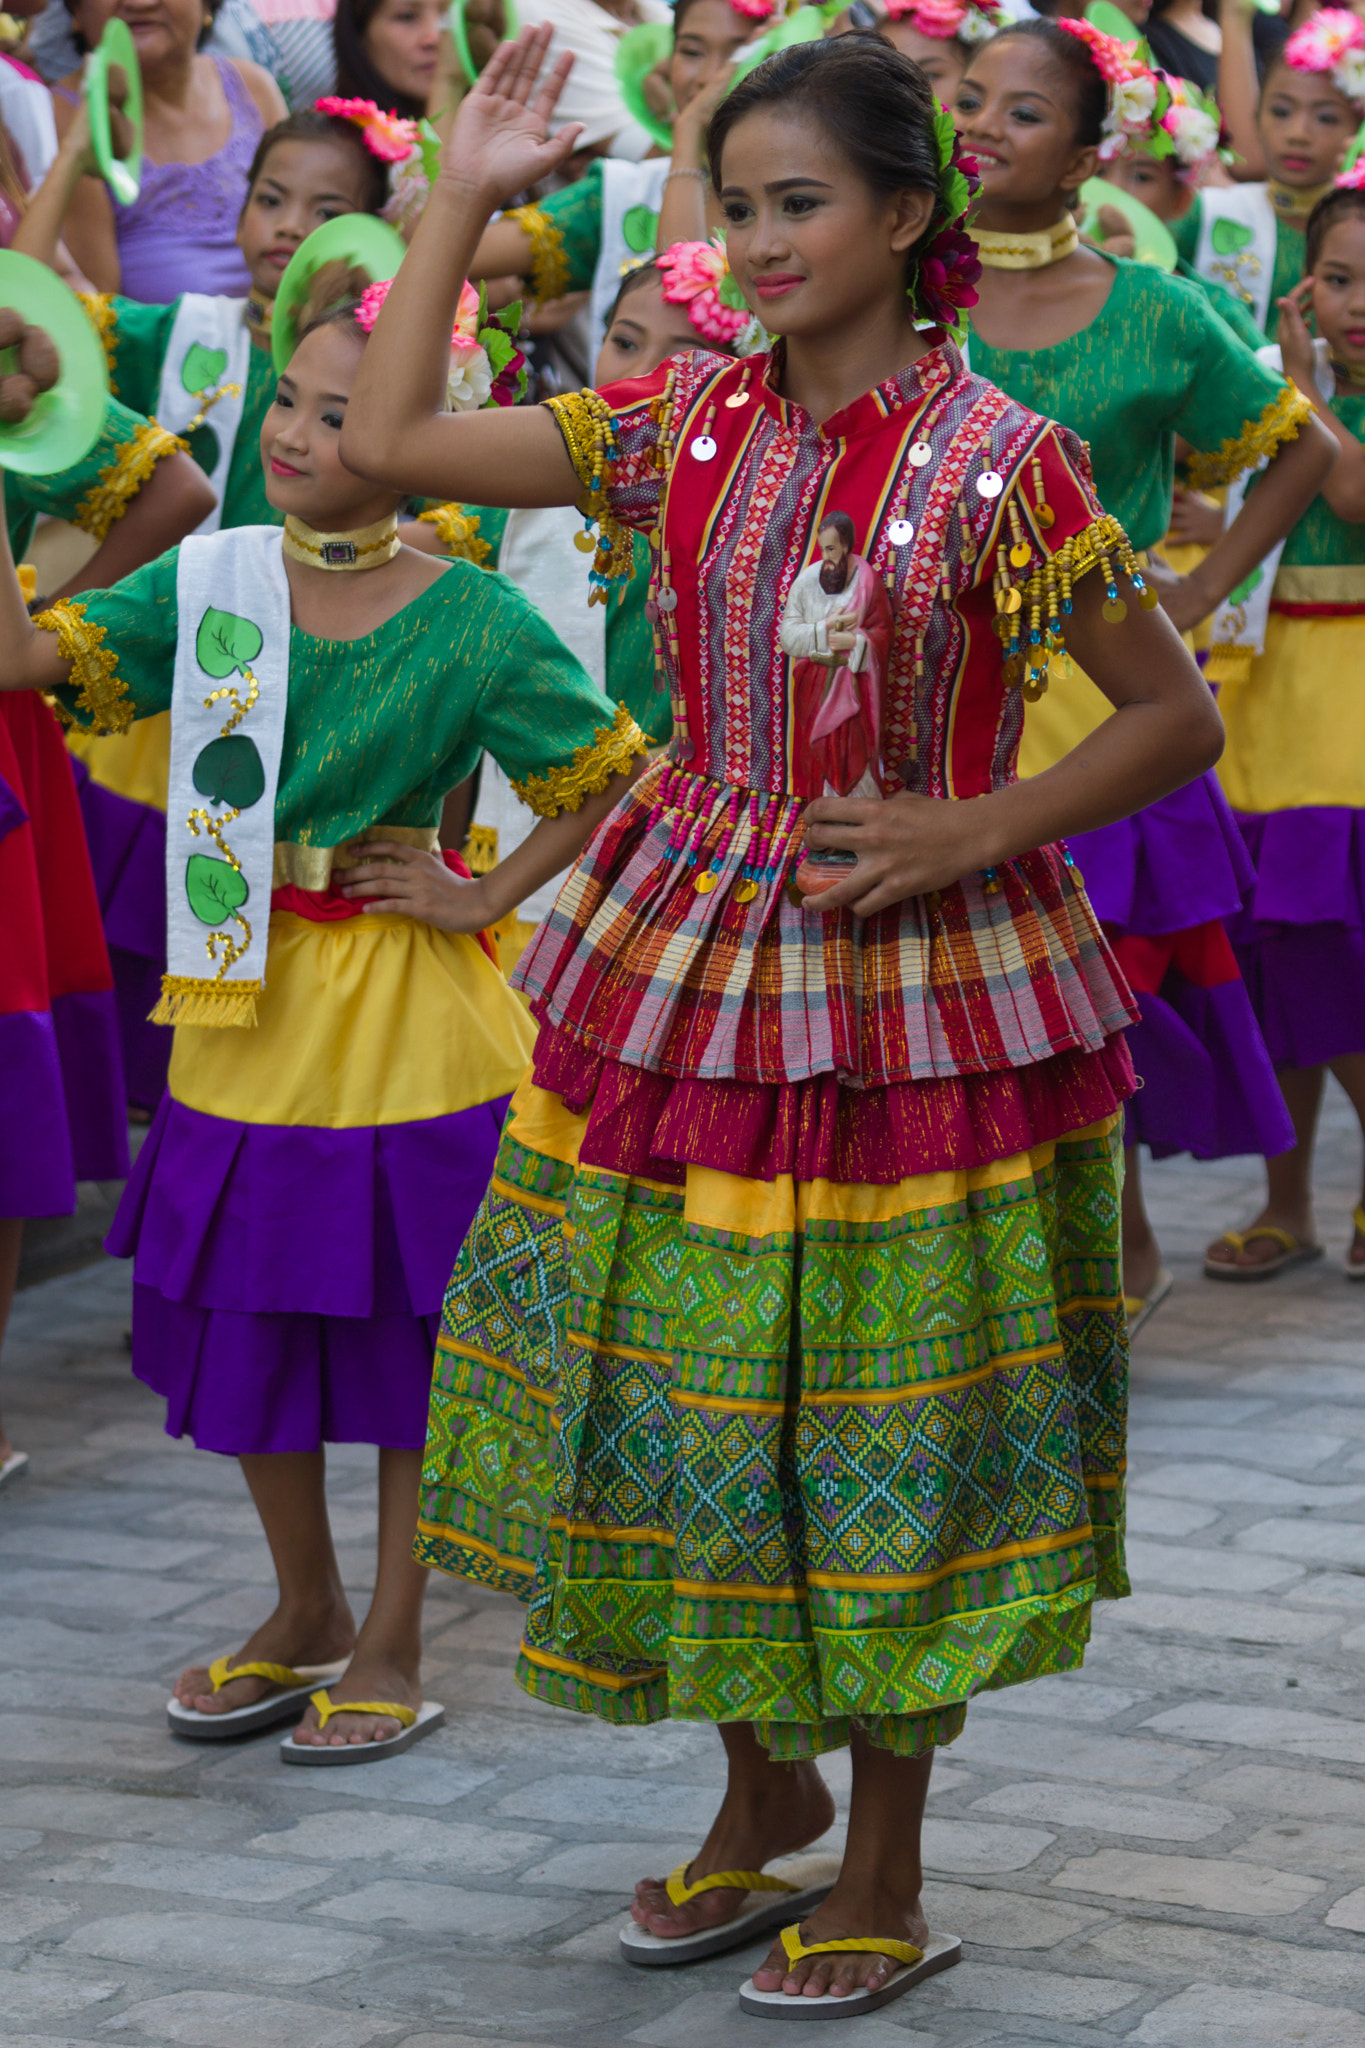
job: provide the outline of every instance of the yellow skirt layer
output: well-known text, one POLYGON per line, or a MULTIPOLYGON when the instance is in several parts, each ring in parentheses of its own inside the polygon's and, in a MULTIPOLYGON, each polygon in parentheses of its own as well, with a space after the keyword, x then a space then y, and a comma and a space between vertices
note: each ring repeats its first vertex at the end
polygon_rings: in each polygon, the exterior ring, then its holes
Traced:
POLYGON ((1365 659, 1365 617, 1296 617, 1272 612, 1268 622, 1264 653, 1252 663, 1247 680, 1224 682, 1218 697, 1227 732, 1226 748, 1217 772, 1233 808, 1256 813, 1312 806, 1365 807, 1365 689, 1362 685, 1362 663, 1365 659))
POLYGON ((414 1121, 447 1115, 513 1092, 528 1069, 535 1026, 476 939, 387 913, 321 924, 281 911, 271 917, 264 989, 254 1030, 177 1026, 168 1082, 173 1099, 204 1113, 240 1122, 341 1128, 414 1121))
POLYGON ((167 804, 171 725, 169 711, 136 721, 125 733, 105 737, 73 730, 68 736, 69 750, 84 763, 94 781, 115 794, 165 812, 167 804))

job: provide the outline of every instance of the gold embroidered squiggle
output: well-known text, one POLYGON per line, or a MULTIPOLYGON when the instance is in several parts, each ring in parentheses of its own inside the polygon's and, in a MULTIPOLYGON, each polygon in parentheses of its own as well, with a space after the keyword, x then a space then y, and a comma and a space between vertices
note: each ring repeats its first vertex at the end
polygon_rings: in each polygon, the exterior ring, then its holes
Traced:
POLYGON ((588 796, 599 793, 615 774, 627 772, 634 755, 648 753, 648 740, 623 704, 618 706, 614 726, 594 732, 594 745, 577 749, 570 764, 552 768, 544 774, 511 784, 517 796, 538 816, 554 817, 562 810, 577 810, 588 796))
POLYGON ((488 561, 492 552, 490 544, 480 537, 478 515, 466 512, 456 501, 430 507, 418 515, 421 522, 433 524, 438 532, 444 553, 453 559, 465 559, 479 566, 488 561))
POLYGON ((187 452, 187 444, 151 419, 138 429, 132 440, 118 447, 113 462, 99 473, 99 478, 74 513, 74 523, 101 543, 114 521, 120 518, 151 475, 157 463, 176 452, 187 452))
POLYGON ((118 396, 115 374, 115 363, 118 338, 118 328, 111 295, 99 293, 82 293, 77 295, 93 325, 104 349, 111 396, 118 396))
POLYGON ((89 729, 102 734, 125 733, 135 721, 127 687, 118 673, 116 653, 105 647, 106 627, 87 621, 85 604, 62 600, 33 618, 34 627, 57 633, 61 655, 72 663, 70 684, 78 689, 77 707, 88 715, 89 729))
POLYGON ((569 269, 562 231, 548 214, 534 205, 526 205, 509 211, 504 218, 521 227, 531 241, 533 252, 529 283, 536 302, 543 303, 562 297, 568 289, 569 269))
POLYGON ((1255 423, 1237 437, 1224 441, 1215 453, 1193 451, 1187 461, 1187 478, 1191 488, 1202 489, 1231 482, 1264 457, 1275 455, 1283 442, 1297 437, 1301 425, 1314 412, 1310 401, 1292 384, 1286 383, 1255 423))

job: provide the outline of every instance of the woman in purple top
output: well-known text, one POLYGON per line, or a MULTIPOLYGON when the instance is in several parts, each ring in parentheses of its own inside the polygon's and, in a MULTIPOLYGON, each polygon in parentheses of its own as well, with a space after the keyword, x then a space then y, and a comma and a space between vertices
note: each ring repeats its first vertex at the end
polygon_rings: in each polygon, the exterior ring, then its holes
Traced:
MULTIPOLYGON (((84 179, 67 215, 66 239, 74 259, 97 290, 162 304, 185 292, 246 296, 249 276, 234 237, 246 193, 248 167, 263 130, 285 116, 286 108, 276 83, 259 65, 200 52, 219 0, 114 0, 76 0, 71 9, 79 41, 92 46, 112 12, 126 20, 141 62, 146 104, 141 195, 131 207, 119 206, 100 179, 84 179)), ((59 133, 69 125, 80 80, 72 73, 55 92, 59 133)))

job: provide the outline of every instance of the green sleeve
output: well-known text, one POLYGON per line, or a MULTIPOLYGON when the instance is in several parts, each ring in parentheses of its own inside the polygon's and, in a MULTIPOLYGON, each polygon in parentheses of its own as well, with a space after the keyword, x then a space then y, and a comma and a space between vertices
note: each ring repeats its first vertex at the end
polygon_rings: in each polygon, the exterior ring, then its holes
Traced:
POLYGON ((153 431, 145 417, 111 397, 106 402, 100 431, 88 453, 72 467, 49 475, 31 476, 12 471, 5 472, 5 503, 11 547, 17 560, 27 547, 38 515, 45 514, 74 523, 102 540, 110 520, 101 517, 93 496, 109 479, 104 473, 117 471, 123 458, 141 436, 153 431))
POLYGON ((1264 456, 1274 456, 1283 440, 1296 432, 1299 419, 1311 408, 1279 373, 1270 369, 1231 331, 1203 294, 1172 279, 1184 300, 1182 330, 1175 339, 1191 368, 1184 399, 1168 423, 1195 451, 1188 464, 1190 481, 1199 489, 1229 482, 1264 456))
POLYGON ((1178 220, 1169 224, 1179 257, 1185 263, 1193 266, 1198 249, 1202 211, 1202 201, 1197 193, 1188 211, 1178 220))
POLYGON ((612 774, 626 767, 639 742, 632 721, 605 697, 528 598, 502 575, 485 574, 484 591, 496 600, 486 617, 484 645, 490 659, 468 734, 492 756, 533 809, 544 816, 579 805, 585 796, 604 787, 612 774))
POLYGON ((481 557, 482 565, 493 570, 499 569, 501 548, 509 513, 507 508, 467 505, 461 508, 468 515, 477 521, 476 539, 488 549, 487 555, 481 557))
POLYGON ((104 336, 109 365, 111 387, 123 403, 147 416, 155 415, 158 404, 163 366, 180 300, 167 305, 149 305, 114 294, 108 301, 108 324, 104 336))
POLYGON ((1265 346, 1265 336, 1252 317, 1244 301, 1216 280, 1203 276, 1182 260, 1177 266, 1176 274, 1201 291, 1220 318, 1229 326, 1240 341, 1254 352, 1265 346))
POLYGON ((644 609, 648 596, 650 572, 649 547, 642 534, 633 533, 634 568, 621 603, 613 601, 606 611, 606 676, 608 697, 625 705, 653 746, 666 744, 672 736, 672 711, 668 690, 656 688, 653 630, 644 609))
POLYGON ((539 210, 550 218, 563 240, 563 251, 568 273, 565 291, 586 290, 592 285, 602 244, 602 166, 597 160, 584 178, 551 194, 540 203, 539 210))
POLYGON ((176 594, 178 548, 173 548, 108 589, 89 591, 38 616, 58 630, 63 650, 75 663, 70 681, 53 693, 77 723, 101 731, 119 731, 133 720, 166 710, 170 707, 178 625, 176 594))

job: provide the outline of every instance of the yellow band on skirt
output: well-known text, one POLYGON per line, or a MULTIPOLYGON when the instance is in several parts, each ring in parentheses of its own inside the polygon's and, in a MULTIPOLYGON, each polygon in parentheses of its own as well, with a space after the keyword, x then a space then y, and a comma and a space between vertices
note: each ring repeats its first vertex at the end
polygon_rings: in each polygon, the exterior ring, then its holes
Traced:
POLYGON ((513 1092, 528 1069, 535 1027, 476 939, 385 912, 323 924, 278 911, 271 916, 265 981, 255 1030, 224 1030, 177 1026, 169 1078, 170 1094, 190 1108, 234 1121, 278 1125, 301 1124, 337 1128, 404 1122, 444 1116, 513 1092))
POLYGON ((99 735, 73 730, 67 735, 68 748, 85 764, 93 781, 114 793, 162 812, 166 812, 170 753, 170 715, 168 711, 135 721, 126 732, 115 735, 99 735))
POLYGON ((1365 614, 1352 617, 1298 617, 1271 612, 1264 651, 1243 681, 1224 681, 1218 698, 1228 736, 1217 774, 1234 809, 1260 813, 1307 806, 1365 807, 1365 614))

